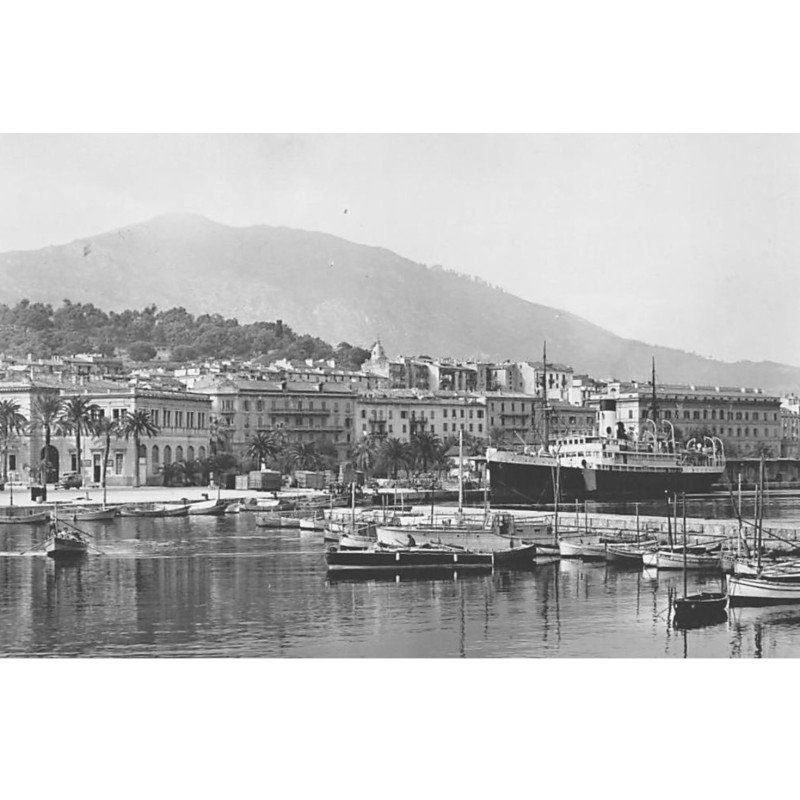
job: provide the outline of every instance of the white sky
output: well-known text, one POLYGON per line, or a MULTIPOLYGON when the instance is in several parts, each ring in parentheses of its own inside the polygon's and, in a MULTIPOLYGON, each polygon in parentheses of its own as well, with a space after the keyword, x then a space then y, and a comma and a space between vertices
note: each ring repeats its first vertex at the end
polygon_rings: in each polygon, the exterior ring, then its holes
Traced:
POLYGON ((318 135, 50 134, 0 136, 0 251, 58 244, 172 211, 193 211, 230 225, 271 224, 328 232, 358 242, 384 246, 414 260, 478 275, 526 299, 572 311, 619 334, 728 360, 747 358, 800 363, 794 331, 800 249, 800 135, 646 135, 414 134, 318 135))

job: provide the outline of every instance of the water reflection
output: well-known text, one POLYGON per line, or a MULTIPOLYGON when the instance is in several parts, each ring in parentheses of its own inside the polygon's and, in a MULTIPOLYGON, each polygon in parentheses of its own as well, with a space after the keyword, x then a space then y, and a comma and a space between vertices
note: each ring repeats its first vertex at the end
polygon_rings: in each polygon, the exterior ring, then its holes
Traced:
MULTIPOLYGON (((361 577, 327 575, 322 540, 292 531, 261 531, 250 515, 216 519, 122 520, 92 529, 105 556, 90 556, 77 563, 62 565, 41 556, 20 556, 41 534, 35 530, 9 526, 0 533, 0 649, 3 655, 194 656, 374 656, 677 657, 767 657, 800 655, 800 607, 733 609, 727 621, 715 626, 676 631, 673 627, 673 600, 684 593, 681 574, 564 560, 520 572, 505 570, 484 574, 404 575, 361 577)), ((689 592, 718 589, 714 576, 689 575, 689 592)))

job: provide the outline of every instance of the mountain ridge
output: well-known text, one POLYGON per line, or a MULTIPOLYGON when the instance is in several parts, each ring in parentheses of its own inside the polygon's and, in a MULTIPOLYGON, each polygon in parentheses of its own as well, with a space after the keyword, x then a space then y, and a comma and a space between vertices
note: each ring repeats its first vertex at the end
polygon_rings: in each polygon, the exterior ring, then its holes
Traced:
POLYGON ((9 304, 24 298, 57 304, 65 297, 115 311, 155 304, 160 308, 180 306, 195 314, 217 313, 246 322, 281 318, 294 329, 329 341, 368 345, 379 335, 388 352, 491 359, 538 360, 546 338, 549 357, 597 377, 648 379, 651 356, 655 356, 659 382, 702 385, 755 386, 780 393, 800 389, 800 367, 769 361, 722 362, 679 350, 621 337, 575 314, 523 299, 484 280, 439 267, 420 264, 380 246, 359 244, 328 233, 262 224, 233 227, 196 214, 172 213, 60 245, 0 253, 0 301, 9 304))

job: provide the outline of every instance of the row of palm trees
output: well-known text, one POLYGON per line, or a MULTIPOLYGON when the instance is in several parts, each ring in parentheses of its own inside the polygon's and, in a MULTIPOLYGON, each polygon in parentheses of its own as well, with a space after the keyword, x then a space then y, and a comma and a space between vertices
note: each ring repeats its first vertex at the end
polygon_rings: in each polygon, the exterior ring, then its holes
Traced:
POLYGON ((139 458, 142 438, 156 435, 160 432, 147 411, 136 410, 117 419, 106 417, 101 409, 87 397, 75 396, 68 398, 48 394, 35 396, 31 405, 31 421, 25 417, 16 401, 5 399, 0 401, 0 444, 2 448, 2 472, 4 482, 8 477, 8 448, 13 437, 33 429, 42 431, 44 435, 44 457, 42 465, 46 481, 50 476, 52 467, 51 456, 51 441, 53 435, 74 435, 76 447, 76 460, 80 470, 83 438, 88 435, 104 440, 104 455, 102 473, 102 482, 105 490, 107 464, 110 452, 112 439, 123 438, 127 441, 133 439, 137 456, 135 460, 135 485, 140 485, 139 458))

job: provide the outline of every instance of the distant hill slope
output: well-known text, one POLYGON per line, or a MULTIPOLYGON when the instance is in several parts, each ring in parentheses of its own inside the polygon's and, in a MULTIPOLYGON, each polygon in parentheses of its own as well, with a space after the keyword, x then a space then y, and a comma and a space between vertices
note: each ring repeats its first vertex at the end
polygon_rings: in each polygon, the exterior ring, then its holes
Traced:
POLYGON ((267 226, 232 228, 194 215, 167 215, 145 222, 59 246, 0 255, 0 302, 12 303, 24 298, 58 304, 65 297, 117 310, 156 303, 159 307, 182 306, 192 313, 220 313, 243 321, 282 319, 298 331, 318 336, 335 344, 342 340, 368 346, 379 333, 388 353, 447 355, 465 357, 539 359, 543 339, 547 340, 549 357, 595 376, 648 379, 651 355, 655 355, 659 381, 717 385, 759 386, 772 391, 800 390, 800 368, 768 362, 723 363, 680 351, 622 338, 573 314, 529 302, 466 276, 417 264, 387 250, 349 242, 327 234, 267 226))

